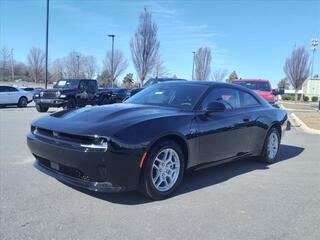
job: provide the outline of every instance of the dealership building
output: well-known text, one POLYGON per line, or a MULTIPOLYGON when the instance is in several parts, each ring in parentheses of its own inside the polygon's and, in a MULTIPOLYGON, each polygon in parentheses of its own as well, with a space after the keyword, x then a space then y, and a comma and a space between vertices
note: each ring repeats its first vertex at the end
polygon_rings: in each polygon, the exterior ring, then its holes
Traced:
POLYGON ((320 78, 315 78, 313 79, 307 79, 303 84, 302 89, 303 95, 309 97, 310 100, 313 97, 318 97, 319 100, 320 98, 320 78))

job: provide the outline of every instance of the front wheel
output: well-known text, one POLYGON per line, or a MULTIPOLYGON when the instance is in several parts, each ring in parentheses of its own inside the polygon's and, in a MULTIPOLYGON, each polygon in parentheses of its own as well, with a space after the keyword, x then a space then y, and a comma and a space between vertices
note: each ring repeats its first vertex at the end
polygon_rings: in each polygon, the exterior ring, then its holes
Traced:
POLYGON ((139 191, 145 195, 155 200, 159 200, 164 198, 171 194, 174 191, 181 181, 183 176, 184 170, 184 158, 183 154, 179 145, 173 141, 168 140, 156 144, 148 154, 147 158, 145 161, 140 182, 139 191))
POLYGON ((36 110, 39 112, 47 112, 49 108, 50 107, 46 107, 39 104, 36 104, 36 110))
POLYGON ((267 163, 271 163, 275 162, 278 152, 280 144, 280 135, 277 129, 276 128, 272 128, 268 133, 260 156, 260 160, 263 162, 267 163))

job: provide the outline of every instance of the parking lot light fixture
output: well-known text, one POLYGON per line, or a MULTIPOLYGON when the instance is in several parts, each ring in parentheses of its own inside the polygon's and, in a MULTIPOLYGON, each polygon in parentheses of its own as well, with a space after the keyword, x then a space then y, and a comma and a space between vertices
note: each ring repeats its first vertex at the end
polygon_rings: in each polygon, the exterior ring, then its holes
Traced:
POLYGON ((312 55, 311 70, 310 76, 311 80, 313 78, 313 74, 314 60, 314 56, 317 49, 318 43, 318 39, 314 38, 312 39, 311 40, 311 47, 312 55))
POLYGON ((112 86, 113 88, 114 76, 114 40, 115 36, 114 34, 110 34, 107 36, 112 38, 112 49, 111 64, 111 74, 112 86))

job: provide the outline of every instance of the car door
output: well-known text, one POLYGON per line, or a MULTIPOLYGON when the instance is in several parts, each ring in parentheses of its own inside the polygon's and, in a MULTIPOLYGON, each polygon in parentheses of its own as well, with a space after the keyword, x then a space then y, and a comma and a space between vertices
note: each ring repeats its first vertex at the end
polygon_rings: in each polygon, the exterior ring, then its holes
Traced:
POLYGON ((88 100, 90 104, 93 104, 95 100, 96 96, 95 96, 97 89, 97 85, 96 81, 92 80, 88 80, 88 92, 87 90, 88 96, 88 100))
POLYGON ((9 103, 8 96, 8 91, 6 86, 0 86, 0 104, 4 104, 9 103))
POLYGON ((9 103, 18 103, 19 99, 21 96, 20 92, 17 88, 13 87, 7 87, 7 95, 9 103))
POLYGON ((199 141, 199 150, 200 154, 199 163, 206 163, 214 161, 217 161, 243 155, 248 151, 247 146, 249 138, 247 134, 248 134, 245 124, 244 113, 240 107, 240 100, 239 91, 236 89, 224 87, 225 88, 213 88, 203 100, 199 107, 199 113, 196 118, 198 135, 200 136, 199 141), (215 112, 208 114, 204 114, 205 110, 209 103, 216 101, 223 103, 226 107, 226 110, 222 112, 215 112))
POLYGON ((244 123, 248 133, 247 135, 249 139, 248 140, 248 152, 255 152, 261 145, 261 141, 264 141, 265 128, 261 122, 261 115, 263 111, 260 110, 262 106, 258 99, 251 93, 250 92, 242 91, 240 89, 240 102, 241 108, 245 114, 244 115, 244 119, 245 119, 244 123))

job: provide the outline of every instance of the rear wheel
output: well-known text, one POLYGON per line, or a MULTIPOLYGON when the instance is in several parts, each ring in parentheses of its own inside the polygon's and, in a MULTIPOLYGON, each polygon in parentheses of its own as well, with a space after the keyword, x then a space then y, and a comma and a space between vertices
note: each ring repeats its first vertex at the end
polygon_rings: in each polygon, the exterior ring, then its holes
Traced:
POLYGON ((21 97, 18 102, 18 107, 22 108, 20 107, 26 107, 28 103, 28 99, 25 97, 21 97))
POLYGON ((155 145, 149 153, 142 171, 142 175, 140 181, 139 191, 145 195, 155 200, 159 200, 165 198, 174 191, 181 181, 183 176, 184 168, 184 157, 182 152, 180 146, 173 141, 168 140, 159 143, 155 145))
POLYGON ((280 135, 277 129, 276 128, 272 128, 268 133, 260 156, 260 160, 263 162, 267 163, 271 163, 275 162, 278 152, 280 144, 280 135))
POLYGON ((38 112, 47 112, 49 108, 50 107, 43 106, 39 104, 36 104, 36 108, 38 112))

